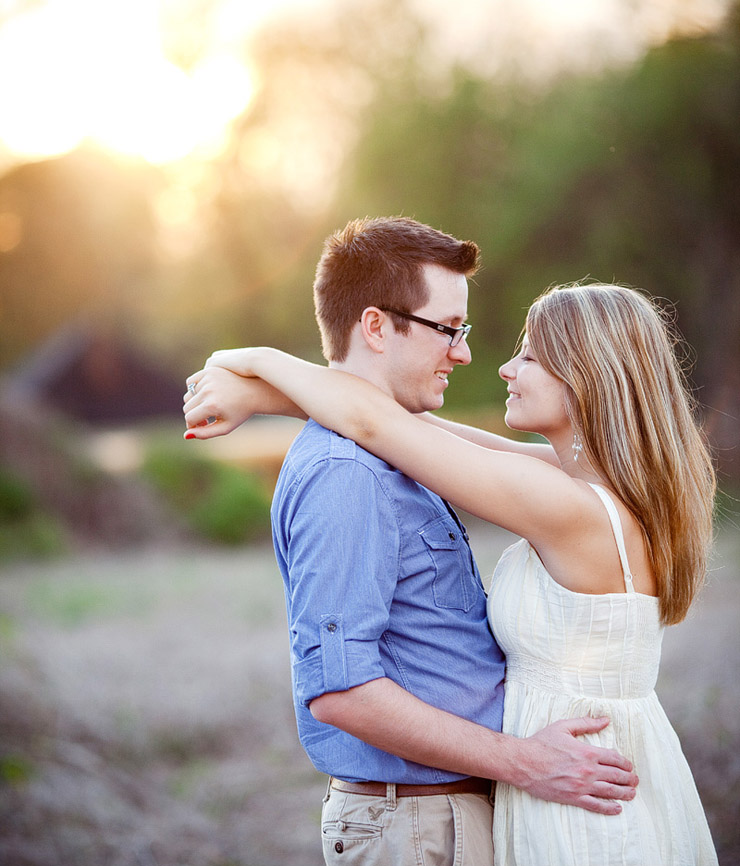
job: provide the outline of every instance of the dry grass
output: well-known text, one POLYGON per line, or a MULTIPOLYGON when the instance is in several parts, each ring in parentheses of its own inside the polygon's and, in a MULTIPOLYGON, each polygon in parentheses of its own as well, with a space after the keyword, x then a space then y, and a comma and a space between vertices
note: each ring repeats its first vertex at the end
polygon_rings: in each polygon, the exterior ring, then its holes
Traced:
MULTIPOLYGON (((269 547, 226 552, 207 550, 143 551, 108 557, 80 557, 57 563, 19 564, 6 569, 0 581, 0 862, 12 866, 315 866, 322 862, 318 823, 325 779, 313 770, 297 741, 291 701, 281 581, 269 547)), ((735 818, 740 790, 740 723, 737 712, 740 656, 736 623, 740 612, 740 549, 724 542, 725 556, 690 620, 667 634, 659 693, 682 738, 705 802, 724 866, 740 862, 740 846, 735 818)), ((489 572, 507 537, 475 526, 474 543, 483 574, 489 572)))

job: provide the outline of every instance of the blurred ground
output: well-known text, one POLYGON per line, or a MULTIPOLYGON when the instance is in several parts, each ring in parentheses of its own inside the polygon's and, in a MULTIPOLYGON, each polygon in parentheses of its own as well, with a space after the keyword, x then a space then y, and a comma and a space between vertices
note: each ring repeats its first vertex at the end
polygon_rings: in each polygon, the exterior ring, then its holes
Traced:
MULTIPOLYGON (((316 866, 322 862, 319 840, 319 815, 325 780, 312 768, 297 741, 291 702, 282 585, 269 546, 231 551, 180 548, 106 556, 83 556, 55 563, 24 563, 5 568, 0 586, 0 862, 8 866, 316 866)), ((666 633, 659 694, 682 739, 710 818, 722 866, 740 863, 740 843, 735 820, 740 794, 740 639, 740 547, 737 531, 723 534, 711 580, 688 621, 666 633)), ((486 576, 511 536, 471 522, 471 534, 482 572, 486 576)))

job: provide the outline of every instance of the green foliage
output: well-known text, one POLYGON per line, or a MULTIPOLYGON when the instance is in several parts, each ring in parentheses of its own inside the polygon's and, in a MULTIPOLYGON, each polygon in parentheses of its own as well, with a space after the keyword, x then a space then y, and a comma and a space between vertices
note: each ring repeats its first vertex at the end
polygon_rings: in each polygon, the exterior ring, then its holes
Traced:
POLYGON ((718 488, 715 504, 715 520, 718 525, 731 528, 735 531, 735 539, 739 538, 737 531, 740 530, 740 487, 727 482, 725 479, 721 479, 718 488))
POLYGON ((0 522, 13 522, 26 517, 30 515, 33 509, 33 498, 29 489, 20 479, 0 469, 0 522))
POLYGON ((0 757, 0 781, 13 787, 18 787, 23 785, 29 781, 34 775, 34 769, 32 765, 23 755, 17 754, 8 754, 0 757))
POLYGON ((65 535, 59 523, 53 517, 39 509, 31 490, 20 478, 0 466, 0 562, 27 556, 36 557, 47 557, 59 555, 66 549, 65 535))
POLYGON ((538 90, 519 82, 485 77, 471 68, 457 68, 444 86, 433 89, 414 78, 397 81, 381 92, 365 115, 366 124, 343 180, 337 223, 360 213, 403 213, 481 244, 484 262, 470 295, 471 344, 476 362, 468 371, 458 371, 447 397, 450 407, 486 400, 497 368, 510 354, 531 301, 549 285, 587 279, 638 286, 675 304, 678 329, 696 351, 697 362, 693 377, 707 411, 707 429, 722 459, 722 469, 734 478, 740 477, 737 418, 740 414, 740 161, 740 30, 730 21, 722 31, 697 38, 676 38, 652 49, 632 67, 605 70, 598 75, 565 75, 538 90))
MULTIPOLYGON (((434 29, 408 0, 362 0, 353 4, 334 4, 317 18, 297 18, 265 30, 249 49, 261 83, 223 158, 203 167, 202 185, 192 190, 203 216, 190 257, 161 257, 152 244, 153 195, 169 185, 165 172, 142 172, 84 152, 7 175, 5 184, 31 239, 0 261, 0 273, 17 308, 12 335, 0 329, 0 365, 20 353, 19 340, 37 339, 89 302, 132 324, 162 349, 179 352, 184 368, 192 371, 215 347, 266 343, 318 359, 318 338, 309 289, 324 236, 354 216, 402 213, 481 244, 484 264, 469 298, 475 365, 457 373, 448 397, 451 407, 487 403, 497 392, 496 368, 510 355, 530 301, 549 285, 586 278, 635 285, 677 303, 678 325, 697 353, 695 380, 711 417, 711 434, 722 455, 737 453, 740 406, 740 75, 740 6, 736 1, 720 30, 697 37, 675 37, 648 50, 636 62, 534 82, 516 71, 529 63, 521 48, 485 47, 493 64, 475 64, 475 51, 455 64, 439 53, 434 29), (101 196, 114 205, 98 226, 101 196)), ((734 479, 740 478, 740 461, 724 466, 734 479)))
POLYGON ((48 620, 69 628, 88 622, 114 616, 126 612, 133 616, 141 617, 148 605, 148 598, 140 596, 134 597, 125 587, 102 585, 96 580, 77 579, 63 582, 38 582, 28 594, 28 608, 48 620))
POLYGON ((182 449, 158 446, 150 451, 142 468, 143 475, 156 486, 196 533, 210 540, 225 544, 238 544, 266 537, 269 530, 270 497, 257 477, 234 467, 194 455, 182 449))

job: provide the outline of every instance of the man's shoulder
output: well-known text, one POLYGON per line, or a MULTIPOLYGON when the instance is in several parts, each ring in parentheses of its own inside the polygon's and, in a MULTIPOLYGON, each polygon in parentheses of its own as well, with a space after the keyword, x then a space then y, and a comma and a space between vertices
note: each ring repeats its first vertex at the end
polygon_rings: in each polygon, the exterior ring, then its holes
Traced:
POLYGON ((308 496, 340 498, 351 497, 353 501, 370 500, 379 495, 396 507, 412 498, 433 496, 430 492, 401 472, 355 443, 309 420, 293 442, 284 460, 276 486, 274 501, 284 503, 308 496))
POLYGON ((310 420, 292 443, 285 457, 275 488, 272 507, 273 521, 293 513, 298 509, 317 509, 324 517, 359 513, 364 509, 379 509, 389 506, 394 513, 399 510, 398 502, 409 495, 398 481, 406 477, 354 443, 310 420))
POLYGON ((378 472, 395 473, 395 469, 384 461, 367 451, 352 440, 347 439, 309 419, 291 445, 286 455, 283 469, 293 472, 306 471, 327 462, 342 461, 361 464, 378 472))
POLYGON ((418 525, 448 513, 437 495, 357 444, 309 420, 293 442, 287 454, 275 488, 272 511, 274 523, 281 523, 299 511, 309 511, 313 508, 326 519, 346 519, 363 514, 380 521, 380 514, 407 533, 418 525))

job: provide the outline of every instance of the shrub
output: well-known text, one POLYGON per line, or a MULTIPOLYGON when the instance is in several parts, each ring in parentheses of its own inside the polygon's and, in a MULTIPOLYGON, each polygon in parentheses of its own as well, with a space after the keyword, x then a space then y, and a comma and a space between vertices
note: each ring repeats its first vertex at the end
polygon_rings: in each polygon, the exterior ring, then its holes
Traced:
POLYGON ((66 537, 57 520, 40 509, 30 488, 24 481, 3 467, 0 467, 0 561, 26 556, 45 557, 58 555, 66 549, 66 537))
POLYGON ((175 449, 160 446, 151 450, 144 462, 141 472, 163 495, 194 531, 210 540, 226 544, 239 544, 267 536, 269 529, 270 496, 257 477, 240 469, 175 449))
POLYGON ((10 523, 24 518, 30 515, 33 509, 33 497, 27 485, 18 478, 0 468, 0 523, 10 523))

